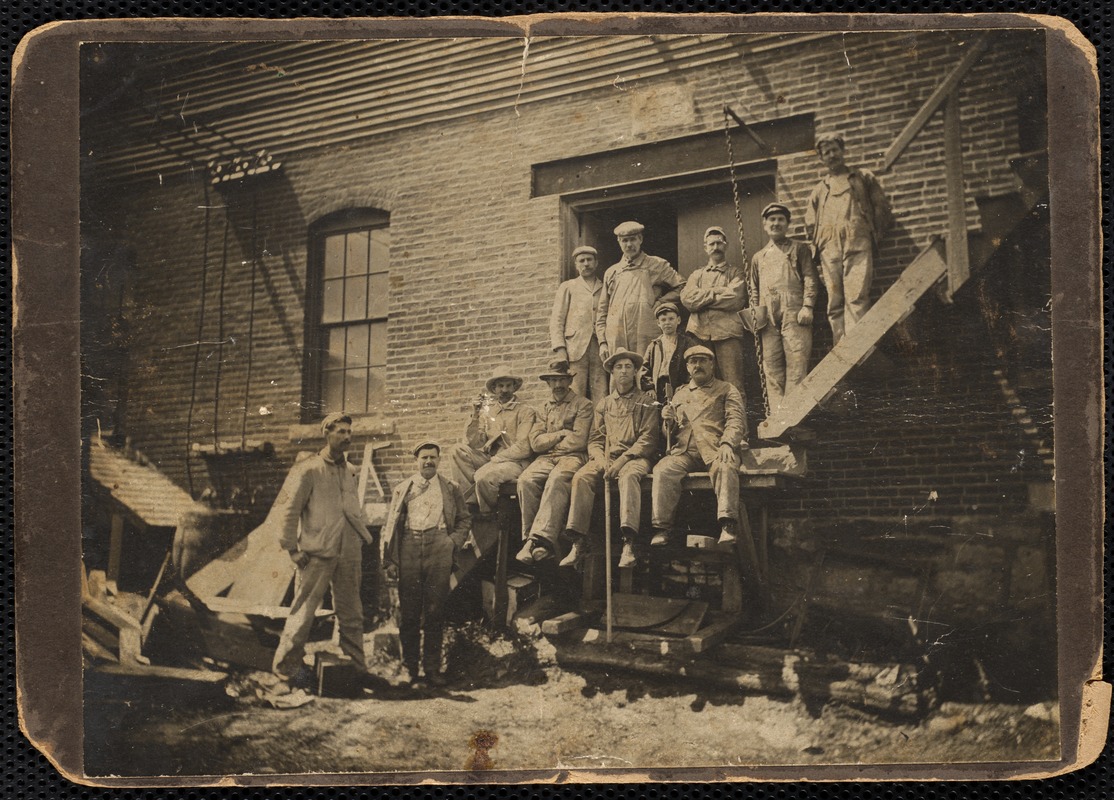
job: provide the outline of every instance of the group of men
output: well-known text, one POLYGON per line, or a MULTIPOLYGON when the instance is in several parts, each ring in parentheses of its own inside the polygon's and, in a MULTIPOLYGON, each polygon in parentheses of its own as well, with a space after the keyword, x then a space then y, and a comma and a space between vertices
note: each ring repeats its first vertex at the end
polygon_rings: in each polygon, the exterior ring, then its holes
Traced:
MULTIPOLYGON (((664 259, 642 252, 644 226, 631 220, 614 229, 623 258, 597 278, 597 250, 581 245, 571 254, 578 276, 559 285, 549 325, 554 361, 540 377, 551 393, 540 412, 517 398, 524 379, 509 368, 497 368, 473 402, 462 441, 446 449, 451 481, 440 476, 441 445, 427 440, 413 449, 418 472, 395 487, 381 542, 384 562, 398 577, 402 657, 412 680, 441 684, 443 613, 455 553, 466 546, 474 518, 493 514, 502 484, 516 482, 524 541, 515 559, 525 565, 576 566, 585 554, 596 497, 614 481, 619 491, 620 568, 634 567, 643 555, 643 543, 662 548, 672 543, 682 480, 693 472, 708 472, 715 495, 720 545, 734 545, 739 536, 739 458, 748 445, 742 345, 747 329, 760 337, 767 394, 773 408, 807 375, 812 342, 813 310, 821 279, 828 293, 827 314, 835 343, 869 310, 874 252, 891 221, 888 201, 872 174, 846 166, 842 138, 822 135, 815 148, 828 173, 809 196, 804 217, 810 243, 789 239, 790 208, 772 202, 761 212, 768 243, 752 257, 748 273, 727 261, 728 239, 723 227, 708 227, 702 239, 708 262, 685 279, 664 259), (653 473, 651 531, 640 531, 642 478, 653 473)), ((356 475, 343 455, 351 439, 351 418, 333 413, 321 424, 327 447, 293 468, 275 506, 282 504, 282 542, 300 572, 295 600, 274 659, 274 672, 288 679, 300 665, 314 612, 331 584, 343 650, 360 666, 364 665, 359 584, 361 539, 368 540, 367 524, 356 498, 356 475)))

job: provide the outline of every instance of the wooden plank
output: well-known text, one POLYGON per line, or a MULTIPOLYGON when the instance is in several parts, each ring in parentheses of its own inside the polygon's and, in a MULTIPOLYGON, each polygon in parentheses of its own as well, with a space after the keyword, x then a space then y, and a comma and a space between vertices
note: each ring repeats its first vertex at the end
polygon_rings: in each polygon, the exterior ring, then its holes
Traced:
POLYGON ((91 635, 87 631, 83 630, 81 637, 82 647, 86 654, 95 659, 115 663, 118 657, 109 648, 104 646, 91 635))
POLYGON ((721 643, 739 623, 741 618, 737 615, 732 614, 700 629, 686 639, 693 653, 697 654, 706 652, 721 643))
POLYGON ((963 169, 961 127, 961 116, 957 89, 948 94, 944 107, 945 168, 947 194, 948 224, 947 254, 948 276, 947 299, 951 300, 955 293, 967 280, 970 273, 969 262, 965 183, 963 169))
POLYGON ((937 240, 922 251, 880 299, 788 396, 778 411, 759 425, 758 435, 763 438, 775 438, 802 421, 848 372, 863 359, 889 329, 947 272, 942 243, 937 240))
MULTIPOLYGON (((291 608, 287 606, 268 605, 246 602, 236 598, 212 597, 202 601, 209 610, 215 613, 229 613, 242 614, 246 616, 258 616, 273 619, 286 619, 290 614, 291 608)), ((336 612, 327 608, 319 608, 315 613, 316 618, 323 618, 331 616, 336 612)))
POLYGON ((984 34, 973 43, 959 62, 924 103, 911 120, 899 134, 883 156, 882 171, 889 171, 912 141, 921 131, 929 120, 952 93, 963 78, 974 65, 985 50, 988 44, 988 37, 984 34))
POLYGON ((289 555, 279 544, 276 537, 272 545, 260 549, 253 559, 241 559, 236 577, 228 593, 229 598, 264 606, 276 606, 282 603, 295 577, 296 569, 289 555))
POLYGON ((569 612, 543 621, 541 627, 542 633, 549 636, 562 634, 579 628, 587 623, 586 615, 580 612, 569 612))
POLYGON ((213 684, 222 682, 228 677, 226 672, 212 670, 206 670, 170 667, 155 665, 134 664, 128 665, 111 663, 97 666, 96 671, 108 674, 133 677, 152 678, 213 684))
POLYGON ((111 519, 108 561, 106 579, 106 584, 114 588, 119 577, 123 543, 124 518, 120 513, 113 513, 111 519))
POLYGON ((658 656, 676 656, 686 658, 692 655, 691 646, 686 637, 672 637, 628 631, 614 630, 612 636, 612 642, 609 646, 606 640, 606 631, 598 628, 588 628, 580 639, 583 644, 595 644, 610 648, 631 650, 658 656))
POLYGON ((613 597, 614 627, 656 632, 662 634, 691 635, 698 630, 708 609, 707 602, 683 599, 656 597, 641 595, 617 593, 613 597))

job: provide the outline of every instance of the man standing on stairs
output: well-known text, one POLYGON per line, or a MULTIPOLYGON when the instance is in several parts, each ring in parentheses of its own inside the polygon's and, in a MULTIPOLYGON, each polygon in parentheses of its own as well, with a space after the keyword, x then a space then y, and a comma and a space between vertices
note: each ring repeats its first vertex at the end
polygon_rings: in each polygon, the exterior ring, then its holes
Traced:
POLYGON ((744 404, 738 391, 732 384, 714 378, 714 354, 709 348, 699 345, 686 350, 685 359, 691 378, 690 383, 678 389, 673 398, 662 410, 663 427, 672 437, 672 447, 654 468, 652 491, 652 524, 654 531, 650 547, 662 547, 671 544, 677 506, 681 495, 682 480, 691 472, 708 471, 717 502, 717 519, 721 528, 719 539, 721 546, 736 542, 739 519, 739 451, 747 448, 744 404))
POLYGON ((652 393, 642 391, 637 384, 637 374, 643 363, 642 355, 617 349, 604 364, 612 376, 613 392, 596 405, 592 430, 588 446, 588 462, 573 476, 571 501, 565 532, 573 547, 559 566, 574 566, 582 559, 596 496, 604 487, 604 476, 618 483, 620 528, 623 547, 619 567, 628 567, 636 564, 635 543, 641 512, 641 480, 650 472, 652 461, 657 454, 660 431, 660 415, 652 393))
POLYGON ((586 449, 592 423, 593 407, 590 401, 570 389, 574 376, 567 371, 555 370, 539 377, 548 384, 552 394, 531 437, 531 446, 537 457, 520 475, 517 485, 524 543, 516 558, 518 562, 528 565, 553 558, 557 551, 557 540, 563 528, 569 505, 571 482, 574 474, 586 461, 586 449))
POLYGON ((524 381, 506 366, 496 368, 486 383, 486 390, 473 401, 471 415, 465 429, 464 441, 447 449, 452 478, 461 487, 467 502, 475 503, 480 515, 490 515, 494 510, 502 483, 515 481, 530 462, 531 454, 530 436, 537 422, 537 412, 517 399, 516 393, 524 381))
POLYGON ((848 167, 844 160, 844 140, 839 135, 819 135, 815 145, 818 157, 829 173, 814 188, 806 204, 805 227, 820 263, 820 274, 828 293, 827 313, 835 345, 866 314, 871 304, 870 296, 876 248, 893 223, 890 204, 876 177, 869 171, 848 167))
POLYGON ((413 449, 419 471, 394 487, 388 519, 383 529, 383 562, 391 572, 397 572, 400 619, 399 634, 403 660, 413 686, 419 683, 419 665, 424 666, 425 681, 435 685, 443 685, 442 664, 444 604, 450 590, 450 579, 455 553, 462 548, 469 532, 471 522, 463 496, 456 484, 439 475, 440 445, 426 440, 413 449))
POLYGON ((341 412, 334 412, 325 417, 320 427, 327 444, 319 453, 296 463, 290 472, 274 504, 280 526, 280 544, 288 552, 297 569, 295 596, 274 656, 273 672, 287 684, 301 669, 311 628, 327 590, 331 589, 342 651, 351 658, 360 673, 367 673, 363 641, 363 614, 360 594, 362 541, 371 544, 367 520, 357 497, 358 470, 347 461, 345 454, 351 443, 351 417, 341 412))

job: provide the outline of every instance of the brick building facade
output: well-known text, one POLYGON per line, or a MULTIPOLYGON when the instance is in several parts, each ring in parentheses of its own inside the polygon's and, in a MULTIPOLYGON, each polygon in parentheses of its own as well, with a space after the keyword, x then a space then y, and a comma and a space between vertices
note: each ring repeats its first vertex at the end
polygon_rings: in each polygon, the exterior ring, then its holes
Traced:
MULTIPOLYGON (((976 40, 974 31, 566 39, 469 41, 333 42, 319 59, 313 43, 232 46, 102 45, 83 52, 87 116, 83 129, 83 222, 87 307, 117 322, 86 331, 86 356, 106 372, 88 394, 88 421, 124 433, 163 471, 198 496, 208 478, 191 444, 244 439, 272 442, 275 454, 254 480, 270 487, 306 445, 297 432, 323 415, 306 362, 320 295, 314 236, 346 214, 378 214, 390 232, 386 314, 382 394, 357 424, 392 441, 376 458, 388 483, 408 474, 410 445, 429 436, 448 443, 459 438, 470 401, 495 363, 507 363, 528 378, 520 396, 531 405, 544 402, 544 384, 534 379, 550 362, 547 321, 554 290, 570 274, 569 255, 576 243, 596 245, 603 268, 619 258, 609 225, 631 216, 646 223, 645 251, 667 257, 686 275, 703 263, 693 238, 714 222, 734 231, 722 110, 726 103, 767 145, 766 151, 731 123, 749 254, 764 244, 756 211, 776 197, 793 210, 792 235, 803 236, 803 204, 822 171, 810 144, 816 132, 841 132, 850 164, 878 172, 895 209, 895 228, 882 244, 873 291, 879 296, 948 221, 942 114, 936 113, 891 170, 881 171, 882 155, 976 40), (213 184, 208 167, 234 144, 249 154, 265 148, 282 167, 257 178, 213 184), (102 73, 106 64, 134 81, 116 92, 102 73), (691 143, 691 164, 670 159, 676 142, 691 143)), ((814 552, 818 542, 868 537, 935 543, 934 558, 944 568, 932 591, 957 617, 1026 606, 1050 620, 1049 594, 1053 575, 1046 487, 1051 484, 1048 222, 1039 201, 1041 176, 1020 181, 1018 164, 1038 163, 1044 144, 1043 32, 995 31, 959 88, 968 228, 973 238, 989 230, 987 200, 1020 196, 1036 225, 1022 241, 1010 229, 991 239, 998 250, 948 306, 929 293, 879 345, 889 364, 852 380, 852 402, 842 415, 819 417, 806 480, 770 500, 775 543, 786 554, 814 552)), ((813 361, 831 349, 830 333, 818 312, 813 361)))

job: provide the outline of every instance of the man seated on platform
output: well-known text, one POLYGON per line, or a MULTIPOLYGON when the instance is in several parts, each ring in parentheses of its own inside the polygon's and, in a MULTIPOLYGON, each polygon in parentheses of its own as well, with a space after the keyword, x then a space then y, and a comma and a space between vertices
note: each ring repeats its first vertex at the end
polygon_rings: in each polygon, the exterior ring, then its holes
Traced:
POLYGON ((335 411, 324 418, 320 427, 327 444, 319 453, 296 463, 288 475, 273 505, 280 524, 280 544, 288 552, 297 570, 295 595, 273 659, 273 672, 284 682, 278 693, 302 670, 306 644, 313 624, 326 592, 331 589, 341 649, 353 662, 358 672, 367 674, 363 640, 363 611, 360 595, 362 542, 372 543, 367 520, 357 496, 357 469, 347 461, 345 453, 351 443, 351 416, 335 411))
POLYGON ((719 544, 730 544, 736 541, 739 516, 739 450, 747 448, 744 403, 738 391, 732 384, 714 378, 714 355, 711 349, 699 344, 684 353, 691 379, 690 383, 680 388, 662 411, 663 428, 671 442, 666 454, 654 468, 652 492, 652 547, 665 546, 671 543, 676 511, 680 497, 682 480, 691 472, 708 471, 717 502, 717 519, 720 526, 719 544))
POLYGON ((492 513, 496 504, 500 487, 503 483, 516 481, 529 462, 532 454, 530 436, 538 420, 534 410, 519 401, 515 393, 521 388, 523 380, 506 367, 498 367, 486 383, 485 390, 472 402, 472 412, 465 429, 464 441, 448 449, 452 478, 463 490, 466 502, 474 503, 482 516, 492 513))
POLYGON ((574 474, 587 461, 586 449, 592 422, 593 408, 591 402, 570 389, 574 375, 565 370, 556 369, 539 377, 549 385, 553 397, 545 403, 542 416, 530 439, 531 447, 538 457, 520 474, 517 485, 524 543, 515 559, 526 565, 551 559, 556 553, 557 541, 568 511, 571 481, 574 474))
POLYGON ((588 446, 589 461, 573 477, 570 509, 565 533, 573 546, 559 566, 577 565, 585 553, 587 535, 597 492, 604 486, 604 478, 619 482, 620 532, 623 546, 619 567, 631 567, 637 562, 634 549, 641 513, 641 479, 650 472, 652 460, 657 455, 660 432, 660 415, 652 394, 644 392, 637 386, 636 376, 643 363, 642 355, 621 349, 611 354, 605 364, 612 377, 614 388, 609 396, 596 405, 592 431, 588 446))
POLYGON ((434 441, 425 441, 413 449, 419 471, 394 487, 388 518, 382 533, 383 562, 398 581, 399 612, 399 635, 403 660, 412 685, 419 685, 419 664, 424 665, 425 680, 436 686, 444 683, 441 667, 442 659, 444 602, 450 590, 450 577, 455 554, 464 544, 470 528, 470 518, 462 493, 456 484, 438 474, 441 447, 434 441))

